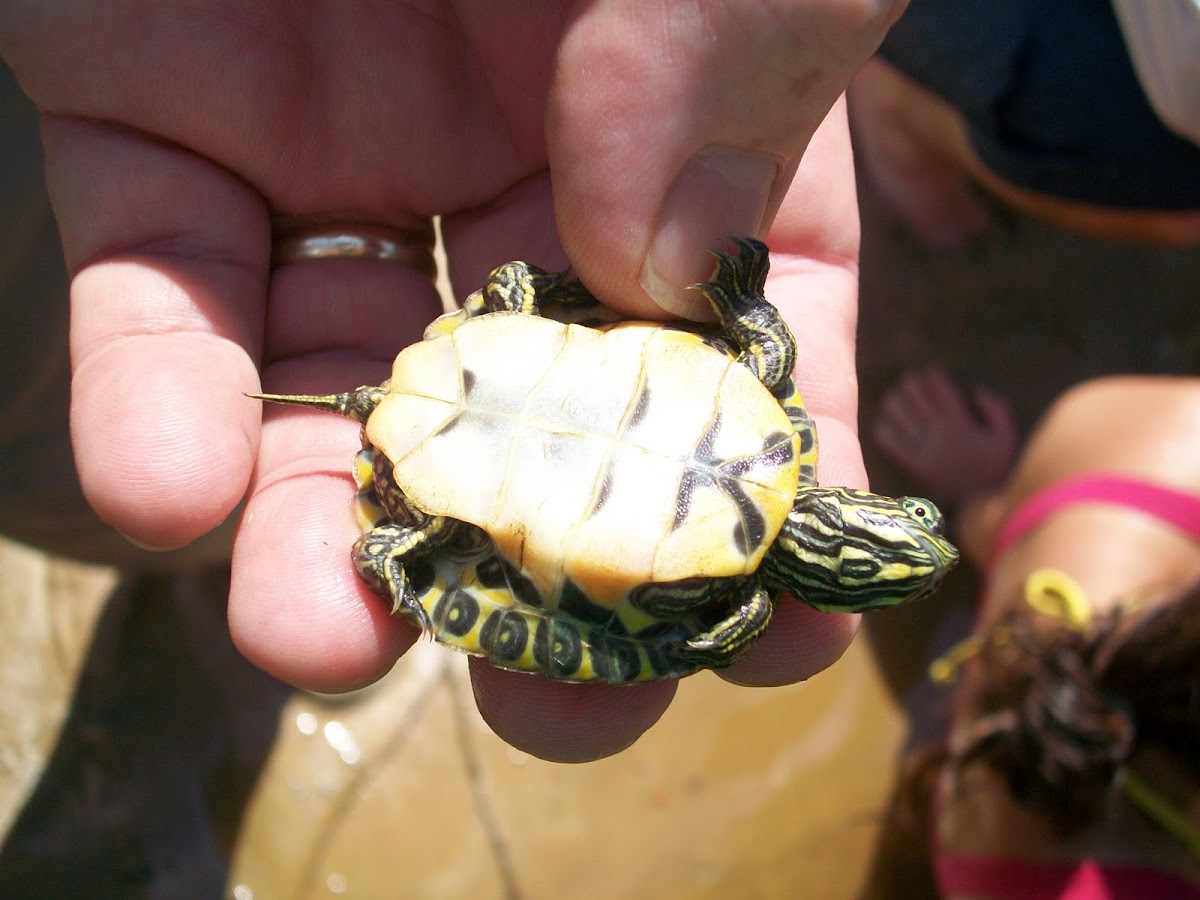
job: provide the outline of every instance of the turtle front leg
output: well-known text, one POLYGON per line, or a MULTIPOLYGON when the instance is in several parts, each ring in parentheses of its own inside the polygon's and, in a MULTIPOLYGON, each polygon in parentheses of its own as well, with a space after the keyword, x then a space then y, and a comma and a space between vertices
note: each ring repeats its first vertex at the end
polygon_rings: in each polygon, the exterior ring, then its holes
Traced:
POLYGON ((763 634, 769 623, 773 608, 769 592, 757 579, 749 579, 734 598, 736 606, 733 612, 706 631, 698 634, 686 642, 686 650, 681 654, 704 665, 716 668, 726 667, 737 661, 763 634))
POLYGON ((796 348, 793 336, 777 310, 765 298, 765 280, 769 267, 768 247, 760 241, 750 238, 732 238, 738 250, 736 257, 716 250, 711 251, 718 262, 709 282, 692 285, 706 296, 721 326, 722 336, 739 350, 738 360, 747 366, 764 385, 774 391, 791 376, 796 360, 796 348))
POLYGON ((361 535, 352 548, 352 558, 361 577, 376 594, 392 600, 392 614, 400 613, 413 620, 424 629, 428 629, 429 623, 423 608, 419 603, 405 568, 405 564, 436 551, 452 538, 456 530, 457 520, 442 516, 430 516, 417 525, 390 523, 375 527, 361 535))
POLYGON ((724 578, 689 578, 667 583, 648 583, 634 590, 630 599, 632 605, 657 618, 675 620, 702 615, 707 608, 730 609, 734 610, 710 627, 694 635, 678 653, 680 657, 698 666, 724 667, 731 664, 754 643, 766 628, 772 614, 772 602, 769 594, 756 577, 735 576, 724 578))

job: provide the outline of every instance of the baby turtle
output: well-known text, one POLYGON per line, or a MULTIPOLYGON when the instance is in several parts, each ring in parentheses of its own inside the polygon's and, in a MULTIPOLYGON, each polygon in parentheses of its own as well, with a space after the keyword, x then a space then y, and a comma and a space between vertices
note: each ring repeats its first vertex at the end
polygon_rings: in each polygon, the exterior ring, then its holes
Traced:
POLYGON ((387 383, 329 396, 257 394, 252 397, 333 411, 363 423, 363 446, 354 466, 363 534, 353 546, 353 560, 365 583, 440 643, 484 657, 501 668, 544 673, 551 680, 622 683, 685 675, 735 662, 765 630, 779 593, 788 593, 821 610, 858 611, 894 605, 932 592, 959 555, 942 534, 942 517, 931 502, 816 485, 816 431, 792 379, 796 342, 777 311, 763 298, 769 252, 759 240, 738 239, 736 256, 719 252, 712 281, 698 285, 717 317, 715 329, 651 322, 579 323, 604 310, 579 282, 518 261, 497 268, 459 311, 435 319, 421 342, 400 352, 387 383), (553 307, 562 321, 539 314, 553 307))

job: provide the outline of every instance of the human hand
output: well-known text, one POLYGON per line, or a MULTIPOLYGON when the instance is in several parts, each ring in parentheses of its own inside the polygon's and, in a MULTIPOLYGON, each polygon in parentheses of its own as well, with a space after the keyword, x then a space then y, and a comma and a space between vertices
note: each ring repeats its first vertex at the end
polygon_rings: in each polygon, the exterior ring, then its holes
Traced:
POLYGON ((934 363, 905 372, 885 396, 872 427, 873 436, 888 457, 934 497, 944 503, 960 504, 972 497, 988 494, 999 488, 1011 469, 1018 451, 1019 433, 1010 402, 994 391, 978 384, 967 393, 958 385, 949 370, 934 363))
MULTIPOLYGON (((529 12, 522 3, 477 2, 433 7, 337 5, 318 12, 289 3, 214 3, 187 9, 129 0, 112 3, 8 3, 0 11, 0 50, 42 113, 48 181, 71 274, 72 435, 80 478, 90 503, 115 529, 159 548, 186 544, 216 526, 247 497, 234 552, 229 615, 233 637, 249 659, 292 684, 330 692, 378 678, 417 637, 355 578, 347 551, 355 536, 345 477, 358 434, 353 424, 315 415, 267 414, 241 396, 262 382, 268 390, 331 390, 380 381, 397 349, 415 340, 441 307, 425 267, 431 215, 441 214, 452 282, 461 298, 500 261, 522 257, 552 268, 569 262, 595 294, 631 315, 690 311, 682 285, 705 278, 711 265, 700 251, 730 234, 769 233, 775 270, 767 292, 795 327, 801 356, 797 378, 821 429, 823 481, 856 486, 865 482, 857 441, 853 343, 858 219, 841 105, 815 131, 858 65, 873 51, 900 4, 823 0, 779 6, 698 4, 684 17, 674 5, 619 2, 529 12), (349 228, 364 223, 412 237, 404 261, 325 260, 270 267, 272 236, 302 225, 349 228)), ((506 673, 472 660, 476 695, 485 718, 505 739, 540 757, 580 761, 619 751, 649 727, 671 701, 673 681, 628 688, 562 685, 506 673)), ((746 684, 778 684, 808 677, 834 661, 851 639, 854 620, 784 603, 764 640, 724 677, 746 684)))

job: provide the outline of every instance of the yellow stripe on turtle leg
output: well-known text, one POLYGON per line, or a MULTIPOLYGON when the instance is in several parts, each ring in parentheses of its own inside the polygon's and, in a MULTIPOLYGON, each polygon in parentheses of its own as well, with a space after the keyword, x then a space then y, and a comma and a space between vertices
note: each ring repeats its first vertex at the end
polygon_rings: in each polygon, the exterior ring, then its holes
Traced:
POLYGON ((758 640, 769 623, 773 609, 769 593, 756 579, 749 584, 738 607, 734 612, 705 632, 698 634, 687 642, 690 653, 707 665, 715 667, 723 667, 732 664, 758 640))

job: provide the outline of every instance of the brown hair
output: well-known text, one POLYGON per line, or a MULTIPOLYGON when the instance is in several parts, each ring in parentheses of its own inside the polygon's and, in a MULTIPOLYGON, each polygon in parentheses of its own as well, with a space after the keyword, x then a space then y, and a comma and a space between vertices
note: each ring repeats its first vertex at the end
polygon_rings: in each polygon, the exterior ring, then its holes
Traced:
POLYGON ((1101 815, 1115 788, 1117 772, 1141 742, 1152 741, 1200 776, 1200 586, 1199 582, 1164 604, 1148 608, 1125 607, 1100 618, 1081 631, 1023 610, 1008 613, 985 636, 979 654, 969 662, 963 698, 971 719, 948 748, 946 761, 957 768, 981 760, 1002 776, 1016 800, 1045 814, 1064 834, 1081 828, 1101 815))

